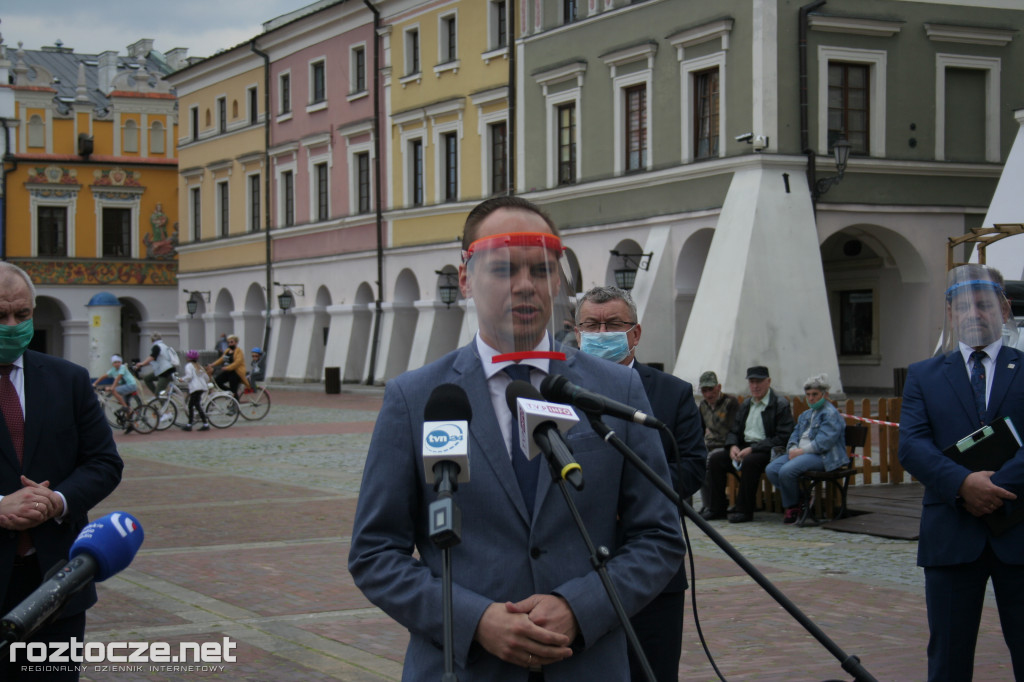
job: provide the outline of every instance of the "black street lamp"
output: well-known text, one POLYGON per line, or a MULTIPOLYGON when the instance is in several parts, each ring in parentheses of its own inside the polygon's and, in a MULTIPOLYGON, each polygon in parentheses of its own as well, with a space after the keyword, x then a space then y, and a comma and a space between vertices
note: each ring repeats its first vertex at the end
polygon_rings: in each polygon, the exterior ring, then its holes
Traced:
POLYGON ((636 274, 639 269, 646 271, 648 270, 653 253, 623 253, 616 250, 611 250, 609 254, 623 258, 623 267, 614 271, 614 275, 616 286, 625 291, 629 291, 634 287, 636 274))
POLYGON ((203 298, 208 304, 210 301, 210 291, 186 290, 182 291, 189 296, 186 301, 186 309, 191 319, 198 310, 199 298, 203 298))

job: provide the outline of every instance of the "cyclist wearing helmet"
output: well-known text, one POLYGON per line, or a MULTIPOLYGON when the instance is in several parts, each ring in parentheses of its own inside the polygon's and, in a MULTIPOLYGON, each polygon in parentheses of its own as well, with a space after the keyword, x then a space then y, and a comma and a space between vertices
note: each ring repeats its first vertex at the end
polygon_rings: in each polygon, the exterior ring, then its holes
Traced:
POLYGON ((251 360, 250 371, 248 376, 251 387, 255 387, 255 382, 264 380, 264 370, 262 361, 263 353, 261 348, 257 346, 251 349, 251 360))

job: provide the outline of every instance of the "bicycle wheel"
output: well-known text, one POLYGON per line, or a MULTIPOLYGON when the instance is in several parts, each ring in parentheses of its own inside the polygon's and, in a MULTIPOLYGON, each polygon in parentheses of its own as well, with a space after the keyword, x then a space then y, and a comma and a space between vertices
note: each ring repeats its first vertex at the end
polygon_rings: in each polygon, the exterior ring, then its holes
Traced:
POLYGON ((168 399, 154 398, 147 404, 155 411, 159 418, 156 422, 155 428, 160 431, 165 430, 175 423, 177 416, 177 408, 173 401, 168 399))
POLYGON ((119 422, 117 415, 118 410, 122 408, 120 406, 114 399, 107 399, 107 397, 97 392, 97 397, 104 411, 105 417, 109 425, 113 428, 122 428, 119 422))
POLYGON ((142 434, 146 434, 151 432, 157 427, 159 420, 157 411, 151 405, 144 405, 136 409, 134 417, 131 422, 135 430, 142 434))
POLYGON ((217 428, 226 428, 231 426, 237 421, 240 411, 238 403, 235 399, 228 395, 222 394, 211 396, 211 398, 202 405, 210 424, 217 428))
POLYGON ((268 414, 271 404, 271 400, 269 392, 264 388, 258 388, 257 390, 243 394, 239 401, 242 417, 247 420, 261 420, 268 414))

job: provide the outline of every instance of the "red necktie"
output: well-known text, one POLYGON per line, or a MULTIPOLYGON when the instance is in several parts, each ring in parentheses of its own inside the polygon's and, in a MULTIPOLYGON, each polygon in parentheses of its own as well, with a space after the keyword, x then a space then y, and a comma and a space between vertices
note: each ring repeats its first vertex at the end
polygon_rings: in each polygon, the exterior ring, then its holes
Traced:
POLYGON ((14 365, 2 365, 0 369, 0 407, 20 464, 22 464, 24 444, 24 417, 19 396, 10 378, 14 365))

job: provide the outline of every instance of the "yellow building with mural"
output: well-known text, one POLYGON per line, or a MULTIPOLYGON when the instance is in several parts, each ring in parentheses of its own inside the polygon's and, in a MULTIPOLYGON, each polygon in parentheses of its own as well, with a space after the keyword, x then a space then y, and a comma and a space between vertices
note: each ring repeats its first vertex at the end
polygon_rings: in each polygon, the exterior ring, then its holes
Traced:
POLYGON ((76 361, 96 373, 106 368, 113 352, 130 358, 148 355, 151 333, 160 332, 173 346, 176 341, 178 212, 176 96, 162 77, 184 63, 184 49, 163 55, 152 49, 152 40, 141 40, 130 46, 126 57, 111 50, 98 55, 82 54, 60 44, 37 50, 9 50, 0 45, 0 80, 13 96, 13 110, 5 119, 8 149, 4 165, 3 257, 27 270, 38 287, 35 349, 76 361), (108 302, 103 311, 92 310, 89 303, 97 299, 108 302))

